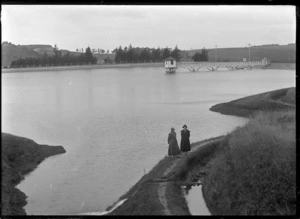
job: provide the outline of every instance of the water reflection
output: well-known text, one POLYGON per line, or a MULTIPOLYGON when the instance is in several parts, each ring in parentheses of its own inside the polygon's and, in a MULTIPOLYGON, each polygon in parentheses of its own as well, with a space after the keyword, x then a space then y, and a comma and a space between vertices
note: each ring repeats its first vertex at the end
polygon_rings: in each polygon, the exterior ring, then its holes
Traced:
POLYGON ((185 188, 183 188, 184 195, 186 198, 190 213, 193 215, 211 215, 211 214, 208 209, 204 200, 202 192, 202 185, 197 185, 199 186, 188 186, 185 188))
POLYGON ((165 74, 164 83, 162 87, 163 87, 163 92, 160 92, 164 95, 162 101, 165 103, 176 103, 180 102, 181 98, 179 83, 179 79, 178 75, 174 74, 165 74))

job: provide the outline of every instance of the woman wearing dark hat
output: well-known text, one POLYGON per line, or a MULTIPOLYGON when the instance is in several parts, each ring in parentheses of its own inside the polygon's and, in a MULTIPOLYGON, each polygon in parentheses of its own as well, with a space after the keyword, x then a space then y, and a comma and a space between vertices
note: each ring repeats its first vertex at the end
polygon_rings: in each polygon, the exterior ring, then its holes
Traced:
MULTIPOLYGON (((186 124, 185 126, 184 124, 183 129, 181 132, 181 145, 180 147, 181 151, 186 152, 190 151, 191 150, 189 136, 190 138, 190 131, 188 130, 186 124)), ((186 153, 185 154, 186 156, 186 153)))
POLYGON ((168 155, 172 156, 173 159, 173 156, 180 154, 180 151, 176 137, 176 133, 174 128, 172 126, 171 131, 168 136, 168 142, 169 146, 168 151, 168 155))

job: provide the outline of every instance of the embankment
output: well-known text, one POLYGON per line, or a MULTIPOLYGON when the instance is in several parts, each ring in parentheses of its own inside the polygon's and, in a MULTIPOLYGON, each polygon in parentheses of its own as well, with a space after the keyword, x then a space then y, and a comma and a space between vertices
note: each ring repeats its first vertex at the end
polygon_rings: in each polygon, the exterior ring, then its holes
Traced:
POLYGON ((164 65, 161 61, 157 63, 136 63, 116 64, 106 64, 86 65, 65 66, 59 66, 39 67, 18 68, 16 68, 2 69, 2 73, 10 73, 29 72, 35 72, 52 71, 56 71, 77 70, 85 70, 100 69, 121 68, 128 68, 149 67, 164 67, 164 65))
MULTIPOLYGON (((185 199, 182 192, 181 185, 189 185, 193 183, 187 173, 190 167, 194 165, 198 160, 204 165, 212 158, 219 147, 219 143, 223 136, 206 140, 192 144, 192 149, 186 157, 182 154, 174 158, 167 156, 160 161, 150 172, 146 174, 125 194, 118 199, 121 200, 127 199, 122 205, 109 214, 111 215, 190 215, 190 213, 185 199)), ((107 208, 107 212, 113 206, 113 205, 107 208)))
POLYGON ((6 133, 2 133, 1 148, 2 183, 1 192, 1 215, 26 215, 26 211, 22 208, 27 204, 26 199, 26 195, 14 187, 21 182, 20 181, 24 179, 24 175, 30 172, 36 168, 44 159, 48 157, 66 152, 62 146, 56 146, 40 145, 29 139, 12 135, 6 133))
POLYGON ((250 114, 251 118, 248 124, 243 127, 239 127, 235 130, 227 135, 221 142, 223 150, 214 161, 207 175, 204 179, 203 194, 210 212, 214 215, 296 215, 296 166, 295 105, 295 88, 286 88, 252 96, 236 100, 228 103, 220 104, 212 107, 211 110, 226 114, 247 116, 250 114))
MULTIPOLYGON (((128 68, 149 67, 164 67, 164 63, 160 62, 156 62, 158 63, 137 63, 115 64, 105 64, 87 65, 65 66, 56 66, 40 67, 36 67, 14 68, 3 68, 1 69, 2 73, 9 73, 30 72, 35 72, 56 71, 77 70, 84 70, 101 69, 122 68, 128 68)), ((267 69, 278 69, 291 70, 295 70, 295 63, 271 63, 271 65, 263 68, 267 69)))
POLYGON ((276 63, 270 62, 272 63, 268 66, 264 68, 267 69, 275 69, 290 70, 295 70, 296 68, 296 63, 276 63))
POLYGON ((222 114, 240 116, 247 117, 251 116, 257 112, 262 110, 267 111, 281 110, 290 109, 295 109, 295 97, 296 99, 295 91, 295 87, 291 87, 263 93, 250 96, 225 103, 216 104, 210 108, 211 111, 218 112, 222 114))

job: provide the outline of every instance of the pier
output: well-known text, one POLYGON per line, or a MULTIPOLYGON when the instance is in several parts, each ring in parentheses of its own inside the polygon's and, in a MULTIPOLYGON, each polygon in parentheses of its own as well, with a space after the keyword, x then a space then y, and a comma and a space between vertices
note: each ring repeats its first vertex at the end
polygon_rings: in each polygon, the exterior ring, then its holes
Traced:
POLYGON ((240 69, 246 69, 250 70, 254 67, 263 67, 268 66, 270 65, 270 61, 265 58, 260 61, 251 61, 231 62, 178 62, 177 64, 177 68, 182 68, 187 69, 191 72, 196 72, 203 68, 208 70, 209 71, 215 71, 219 69, 220 68, 225 68, 228 70, 232 71, 240 69))

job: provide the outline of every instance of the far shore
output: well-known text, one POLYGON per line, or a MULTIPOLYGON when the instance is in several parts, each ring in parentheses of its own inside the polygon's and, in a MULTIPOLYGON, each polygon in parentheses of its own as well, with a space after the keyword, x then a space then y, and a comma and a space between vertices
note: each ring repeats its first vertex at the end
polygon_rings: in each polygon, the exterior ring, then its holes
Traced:
POLYGON ((147 67, 162 67, 164 66, 162 62, 158 62, 154 63, 136 63, 116 64, 103 64, 87 65, 83 65, 63 66, 59 66, 39 67, 35 67, 15 68, 2 69, 2 73, 8 73, 29 72, 50 71, 56 71, 77 70, 86 70, 99 69, 120 68, 126 68, 147 67))
MULTIPOLYGON (((36 67, 14 68, 2 68, 2 73, 9 73, 30 72, 51 71, 56 71, 77 70, 87 70, 100 69, 121 68, 128 68, 149 67, 164 67, 164 63, 162 62, 154 62, 150 63, 136 63, 114 64, 104 64, 88 65, 84 65, 62 66, 58 66, 40 67, 36 67)), ((263 67, 263 69, 274 69, 291 70, 295 70, 296 63, 271 63, 271 65, 267 67, 263 67)))

